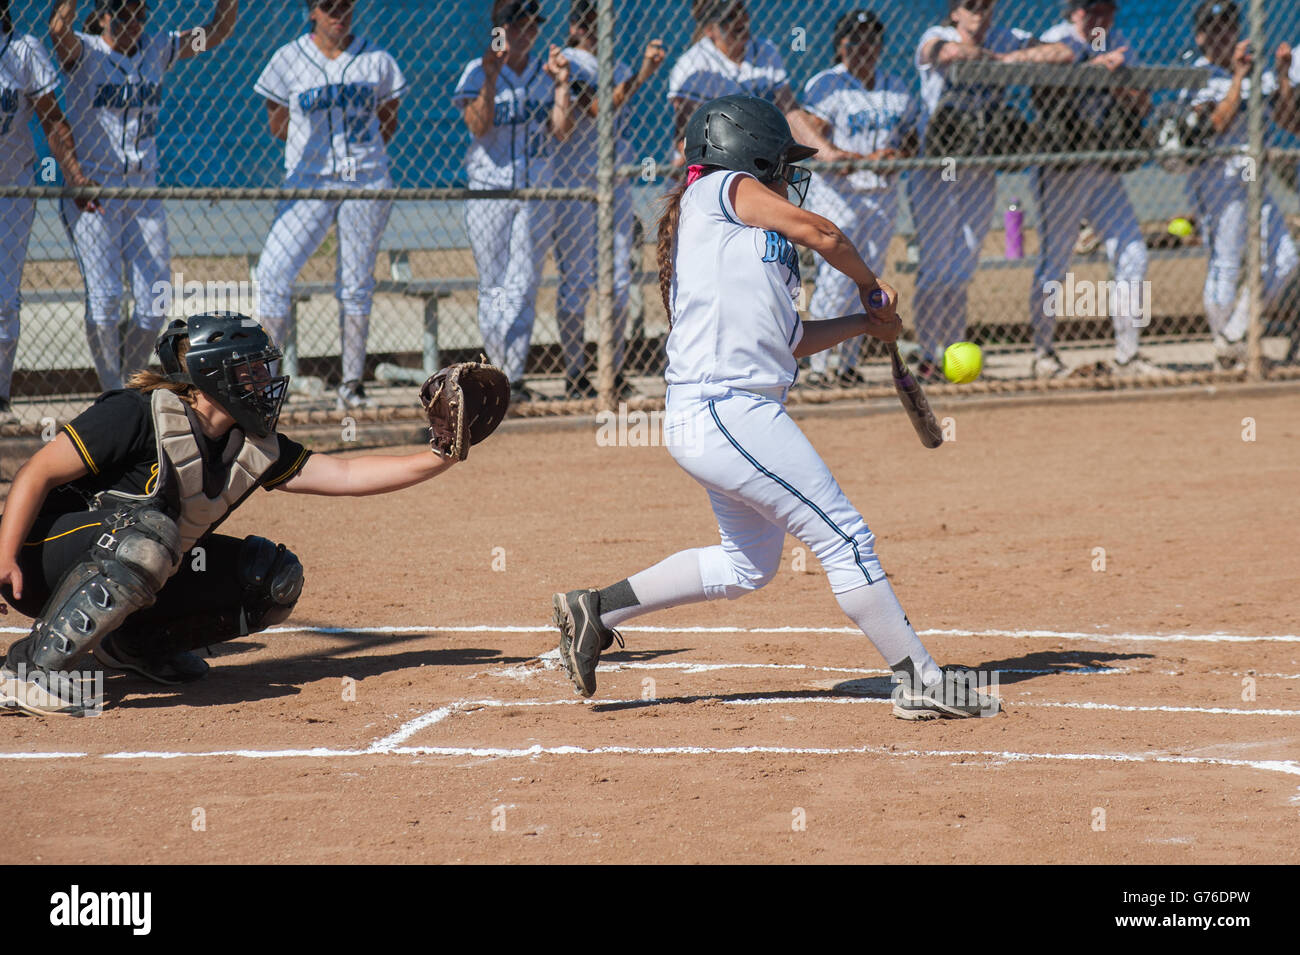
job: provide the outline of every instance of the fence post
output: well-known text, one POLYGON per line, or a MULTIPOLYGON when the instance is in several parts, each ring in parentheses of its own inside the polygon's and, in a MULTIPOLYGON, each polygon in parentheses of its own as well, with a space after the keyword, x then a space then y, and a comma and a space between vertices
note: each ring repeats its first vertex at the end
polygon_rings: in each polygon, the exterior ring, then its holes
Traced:
POLYGON ((596 218, 597 266, 596 302, 597 306, 597 376, 598 408, 611 411, 615 408, 614 277, 614 160, 615 156, 613 86, 614 80, 613 57, 613 0, 599 0, 597 7, 598 108, 597 123, 597 189, 596 218))
POLYGON ((1262 83, 1267 54, 1263 46, 1264 22, 1263 0, 1250 0, 1247 35, 1256 46, 1248 102, 1248 122, 1247 171, 1252 174, 1247 183, 1246 270, 1249 305, 1249 323, 1247 331, 1247 375, 1250 380, 1260 380, 1263 376, 1261 336, 1262 332, 1262 211, 1266 170, 1263 144, 1265 123, 1262 83))

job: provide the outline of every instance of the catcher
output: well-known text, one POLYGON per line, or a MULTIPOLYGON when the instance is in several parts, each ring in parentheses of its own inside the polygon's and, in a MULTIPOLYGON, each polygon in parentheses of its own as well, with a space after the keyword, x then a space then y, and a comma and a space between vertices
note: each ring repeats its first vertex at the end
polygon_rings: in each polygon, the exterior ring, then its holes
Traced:
POLYGON ((0 613, 9 604, 36 621, 30 633, 11 646, 0 670, 0 706, 33 713, 81 716, 98 711, 99 701, 86 701, 76 669, 90 653, 105 667, 133 672, 160 684, 177 684, 201 678, 209 667, 193 650, 265 629, 289 618, 304 584, 303 566, 285 546, 255 535, 240 539, 214 532, 257 487, 307 494, 359 496, 390 492, 425 481, 445 471, 498 426, 508 405, 508 382, 499 370, 476 362, 442 370, 421 388, 435 454, 372 455, 344 458, 316 455, 275 430, 289 378, 271 373, 282 354, 255 320, 231 313, 211 313, 173 322, 155 346, 163 372, 137 371, 126 389, 107 392, 32 457, 16 474, 0 523, 0 613))

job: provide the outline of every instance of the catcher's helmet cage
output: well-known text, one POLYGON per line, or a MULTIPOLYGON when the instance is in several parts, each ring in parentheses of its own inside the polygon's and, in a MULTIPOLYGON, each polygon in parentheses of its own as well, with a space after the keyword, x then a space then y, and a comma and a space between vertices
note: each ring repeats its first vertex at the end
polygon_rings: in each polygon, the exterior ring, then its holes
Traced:
POLYGON ((815 155, 818 149, 796 143, 785 117, 775 105, 755 96, 730 95, 709 101, 699 106, 689 120, 685 132, 685 158, 688 165, 710 165, 751 174, 765 184, 782 178, 797 193, 801 205, 806 194, 810 172, 792 164, 815 155))
POLYGON ((234 312, 211 312, 173 321, 155 347, 165 376, 169 381, 195 386, 235 419, 237 425, 247 433, 265 438, 274 431, 287 390, 289 377, 270 375, 270 364, 283 356, 263 327, 253 319, 234 312), (188 339, 189 347, 183 360, 178 356, 181 339, 188 339))

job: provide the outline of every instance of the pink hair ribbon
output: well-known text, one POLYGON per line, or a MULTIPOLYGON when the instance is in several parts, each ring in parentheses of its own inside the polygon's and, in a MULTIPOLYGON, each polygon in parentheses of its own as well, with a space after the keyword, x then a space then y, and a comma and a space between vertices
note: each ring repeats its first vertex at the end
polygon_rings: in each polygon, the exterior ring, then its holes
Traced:
POLYGON ((692 184, 700 178, 703 173, 705 167, 702 165, 693 165, 688 168, 686 183, 687 187, 692 184))

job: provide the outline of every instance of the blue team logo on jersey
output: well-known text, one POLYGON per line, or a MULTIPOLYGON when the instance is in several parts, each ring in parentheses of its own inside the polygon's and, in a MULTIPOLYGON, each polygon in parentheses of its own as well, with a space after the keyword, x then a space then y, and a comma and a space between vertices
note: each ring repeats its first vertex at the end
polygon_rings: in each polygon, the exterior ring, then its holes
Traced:
POLYGON ((93 103, 94 108, 121 109, 161 106, 161 84, 145 82, 120 84, 114 83, 103 84, 97 87, 93 103))
POLYGON ((335 108, 361 110, 369 112, 375 109, 375 93, 372 85, 358 83, 344 83, 321 86, 298 94, 299 109, 304 113, 318 112, 335 108))
POLYGON ((864 110, 850 115, 847 122, 849 135, 858 135, 866 132, 885 131, 891 131, 899 125, 900 119, 898 115, 878 110, 864 110))
POLYGON ((762 262, 776 262, 786 267, 797 282, 800 278, 800 269, 798 252, 794 244, 782 235, 774 231, 765 231, 765 249, 762 262))

